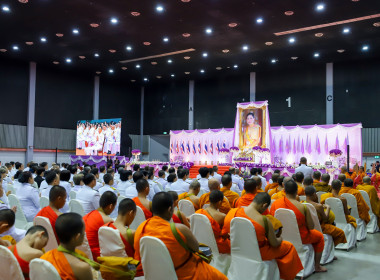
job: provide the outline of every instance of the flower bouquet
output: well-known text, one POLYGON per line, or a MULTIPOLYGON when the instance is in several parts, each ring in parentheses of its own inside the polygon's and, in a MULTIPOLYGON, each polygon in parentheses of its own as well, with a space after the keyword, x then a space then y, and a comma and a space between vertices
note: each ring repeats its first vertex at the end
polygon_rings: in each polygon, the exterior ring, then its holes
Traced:
POLYGON ((133 156, 133 161, 137 162, 139 161, 139 157, 141 153, 141 151, 137 149, 132 150, 131 152, 133 156))

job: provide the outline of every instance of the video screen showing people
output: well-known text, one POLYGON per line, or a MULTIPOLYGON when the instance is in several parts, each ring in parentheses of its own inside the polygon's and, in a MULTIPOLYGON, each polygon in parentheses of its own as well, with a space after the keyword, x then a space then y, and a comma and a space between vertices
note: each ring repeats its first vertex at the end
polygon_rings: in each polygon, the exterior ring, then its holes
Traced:
POLYGON ((76 154, 77 155, 120 155, 121 124, 121 119, 103 119, 101 120, 83 120, 77 122, 76 154))
POLYGON ((263 140, 263 109, 246 109, 240 111, 240 139, 239 143, 240 148, 246 149, 248 148, 252 148, 256 146, 262 146, 263 140))

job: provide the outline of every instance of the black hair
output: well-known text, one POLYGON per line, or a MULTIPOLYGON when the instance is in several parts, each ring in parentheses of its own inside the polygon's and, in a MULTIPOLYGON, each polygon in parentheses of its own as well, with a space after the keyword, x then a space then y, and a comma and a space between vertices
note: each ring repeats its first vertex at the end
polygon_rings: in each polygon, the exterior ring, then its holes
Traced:
POLYGON ((42 176, 40 175, 46 170, 42 167, 38 167, 36 171, 36 173, 38 176, 42 176))
POLYGON ((29 179, 32 178, 32 173, 28 171, 24 171, 26 172, 22 172, 21 175, 18 180, 21 183, 28 183, 29 179))
POLYGON ((41 161, 40 166, 44 168, 44 167, 48 165, 47 162, 42 162, 41 161))
POLYGON ((333 180, 331 184, 332 188, 332 189, 336 190, 340 190, 342 186, 342 182, 340 180, 336 179, 337 180, 333 180))
POLYGON ((136 183, 136 189, 138 193, 142 192, 148 187, 149 189, 149 184, 147 180, 143 179, 139 179, 136 183))
POLYGON ((316 190, 314 186, 306 186, 305 190, 305 194, 306 196, 310 196, 316 193, 316 190))
POLYGON ((344 186, 347 187, 353 187, 353 180, 349 178, 348 178, 344 180, 344 186))
POLYGON ((67 243, 71 241, 73 237, 75 237, 78 233, 82 233, 84 229, 85 226, 83 221, 82 216, 76 213, 70 212, 71 213, 66 213, 62 214, 57 218, 55 226, 56 233, 61 243, 67 243))
POLYGON ((165 171, 161 170, 158 172, 158 177, 161 177, 165 175, 165 171))
POLYGON ((133 175, 133 181, 136 183, 138 180, 143 179, 144 176, 142 172, 138 171, 136 171, 133 175))
POLYGON ((112 168, 108 168, 107 171, 107 173, 115 173, 115 170, 112 168))
POLYGON ((160 193, 156 193, 152 201, 152 211, 154 215, 156 215, 161 216, 165 214, 169 207, 173 207, 173 199, 171 195, 169 193, 165 192, 158 192, 160 193))
POLYGON ((279 177, 278 175, 277 183, 280 185, 282 185, 285 178, 285 176, 280 175, 279 177))
POLYGON ((113 176, 111 174, 107 173, 108 174, 104 174, 103 179, 104 183, 108 185, 109 185, 110 181, 113 180, 113 176))
POLYGON ((199 174, 200 174, 202 178, 206 178, 207 176, 210 172, 208 168, 206 167, 201 167, 199 170, 199 174))
POLYGON ((45 180, 48 185, 49 185, 56 179, 57 175, 55 172, 51 171, 45 173, 48 173, 46 174, 45 175, 45 180))
POLYGON ((135 164, 133 167, 133 170, 137 172, 140 168, 140 165, 139 164, 135 164))
POLYGON ((254 113, 250 112, 246 115, 245 119, 247 119, 250 114, 253 118, 255 118, 254 113))
POLYGON ((314 171, 313 174, 313 178, 320 180, 321 176, 321 172, 318 171, 314 171))
POLYGON ((172 196, 173 202, 177 200, 178 200, 178 193, 175 191, 168 191, 168 193, 172 196))
POLYGON ((99 170, 102 174, 105 170, 107 168, 104 166, 100 166, 99 169, 99 170))
POLYGON ((10 228, 11 227, 14 225, 15 221, 15 212, 13 210, 9 209, 3 209, 1 210, 0 211, 0 221, 2 222, 6 222, 10 228))
POLYGON ((83 181, 85 185, 89 185, 93 180, 96 180, 95 176, 93 174, 89 173, 85 175, 83 179, 83 181))
POLYGON ((220 190, 215 190, 211 191, 211 192, 209 196, 209 199, 210 203, 216 203, 220 201, 223 201, 224 197, 223 191, 222 193, 220 190))
POLYGON ((22 163, 18 162, 15 163, 15 168, 18 169, 21 167, 22 163))
POLYGON ((66 190, 65 188, 61 186, 55 185, 50 189, 49 196, 49 201, 54 202, 59 196, 64 197, 66 193, 67 196, 66 190))
POLYGON ((305 177, 303 181, 303 185, 306 186, 313 185, 313 181, 314 182, 311 176, 306 176, 308 177, 305 177))
POLYGON ((170 174, 175 173, 175 168, 174 167, 170 167, 168 171, 169 173, 170 174))
POLYGON ((44 236, 48 238, 49 238, 49 236, 48 232, 46 228, 40 225, 36 225, 31 227, 26 231, 25 235, 32 234, 37 233, 35 232, 40 232, 42 231, 44 236))
POLYGON ((179 179, 182 179, 187 175, 185 170, 184 169, 180 169, 177 171, 177 175, 179 179))
POLYGON ((165 173, 166 170, 168 170, 168 166, 164 165, 162 168, 162 169, 165 173))
POLYGON ((60 174, 60 180, 63 181, 69 182, 68 181, 70 180, 71 176, 71 174, 69 170, 62 170, 60 174))
POLYGON ((257 184, 256 180, 251 179, 247 179, 244 183, 244 189, 247 193, 251 193, 255 191, 257 186, 257 184))
POLYGON ((285 183, 285 190, 286 194, 288 194, 292 195, 297 194, 298 190, 298 186, 295 181, 291 180, 290 180, 285 183))
POLYGON ((118 210, 118 215, 122 215, 123 216, 129 212, 129 211, 133 210, 135 212, 137 207, 136 206, 135 202, 131 199, 129 198, 125 198, 119 203, 118 210))
POLYGON ((110 191, 105 191, 100 198, 99 202, 99 206, 102 208, 106 208, 108 206, 112 204, 112 205, 116 205, 117 201, 117 197, 115 193, 110 191))
POLYGON ((252 175, 256 175, 258 172, 257 168, 253 168, 250 170, 250 174, 252 175))
POLYGON ((270 195, 266 192, 260 192, 259 194, 258 192, 253 200, 256 204, 261 205, 267 203, 268 205, 268 207, 271 203, 271 199, 270 195))
POLYGON ((228 186, 232 181, 232 177, 230 175, 226 174, 224 176, 223 174, 221 181, 223 186, 228 186))
POLYGON ((298 172, 296 173, 295 174, 295 178, 296 182, 301 183, 302 183, 304 179, 304 174, 302 172, 298 172))
POLYGON ((174 174, 170 174, 167 178, 167 182, 172 183, 173 183, 176 177, 176 175, 174 174))
POLYGON ((120 178, 120 180, 124 182, 127 181, 128 181, 129 174, 128 174, 126 170, 125 171, 124 169, 119 172, 120 178))
POLYGON ((279 176, 280 171, 279 173, 274 173, 272 174, 272 178, 271 178, 274 183, 278 182, 278 178, 280 175, 279 176))
POLYGON ((92 168, 90 172, 94 175, 97 176, 95 175, 99 174, 99 169, 97 168, 92 168))

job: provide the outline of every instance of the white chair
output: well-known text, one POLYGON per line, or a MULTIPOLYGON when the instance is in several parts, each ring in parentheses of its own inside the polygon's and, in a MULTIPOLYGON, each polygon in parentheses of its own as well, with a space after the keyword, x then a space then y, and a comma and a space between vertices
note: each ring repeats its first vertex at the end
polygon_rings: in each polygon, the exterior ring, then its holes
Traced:
POLYGON ((201 188, 197 196, 197 197, 201 197, 202 195, 206 193, 206 191, 201 188))
POLYGON ((9 184, 7 186, 7 192, 10 191, 11 193, 12 194, 16 194, 16 190, 13 185, 9 184))
MULTIPOLYGON (((106 226, 104 226, 99 229, 98 234, 99 239, 100 251, 101 256, 109 256, 124 257, 128 257, 125 250, 125 247, 120 236, 120 232, 116 229, 111 228, 106 226)), ((133 257, 135 256, 130 256, 133 257)))
POLYGON ((290 242, 294 245, 303 265, 304 269, 297 274, 297 276, 305 278, 312 274, 315 270, 314 261, 315 253, 313 248, 311 244, 302 244, 302 240, 300 234, 297 222, 296 217, 293 211, 288 209, 281 208, 276 210, 275 217, 281 222, 283 226, 282 235, 283 239, 290 242))
POLYGON ((83 207, 79 200, 73 199, 71 199, 69 203, 69 212, 72 212, 77 213, 83 217, 85 214, 83 207))
POLYGON ((58 243, 54 233, 54 231, 50 222, 46 217, 38 216, 37 215, 34 219, 34 225, 38 225, 42 226, 47 230, 49 238, 48 241, 47 245, 45 246, 45 250, 46 252, 57 248, 58 247, 58 243))
POLYGON ((346 217, 345 217, 343 205, 342 201, 338 198, 332 197, 328 198, 327 198, 325 203, 330 206, 331 210, 334 212, 335 218, 335 222, 336 226, 344 231, 346 237, 347 243, 343 243, 339 244, 334 248, 339 249, 346 250, 348 251, 356 246, 356 230, 351 224, 347 223, 346 217))
POLYGON ((210 265, 214 267, 224 274, 227 275, 228 270, 231 262, 231 258, 230 254, 220 254, 218 248, 212 228, 209 219, 205 215, 197 214, 193 214, 190 219, 190 227, 192 232, 198 241, 199 242, 208 245, 211 249, 213 253, 213 258, 210 265))
POLYGON ((42 196, 41 196, 39 201, 40 207, 41 209, 45 207, 49 206, 49 198, 42 196))
POLYGON ((306 196, 304 195, 300 195, 299 197, 300 201, 306 201, 306 196))
POLYGON ((76 199, 77 192, 73 191, 70 191, 69 196, 71 201, 71 199, 76 199))
POLYGON ((140 238, 140 244, 141 260, 145 278, 145 280, 178 280, 172 260, 171 256, 167 248, 163 242, 159 239, 154 237, 147 236, 140 238))
POLYGON ((361 219, 360 219, 358 210, 357 206, 357 202, 355 196, 351 194, 347 193, 342 193, 342 197, 346 198, 348 205, 351 206, 351 216, 353 216, 356 220, 357 226, 356 231, 356 235, 357 241, 361 241, 365 240, 367 235, 367 231, 365 222, 361 219))
POLYGON ((31 261, 29 265, 30 269, 30 280, 39 280, 43 278, 43 279, 52 280, 61 280, 61 278, 55 267, 49 262, 48 261, 37 258, 31 261))
MULTIPOLYGON (((327 234, 323 234, 324 236, 324 248, 321 259, 320 264, 322 265, 330 263, 334 260, 335 253, 335 249, 334 242, 332 236, 327 234)), ((315 208, 312 204, 306 203, 304 203, 308 208, 314 223, 314 229, 319 231, 319 232, 323 233, 322 230, 319 220, 318 215, 315 208)))
POLYGON ((228 279, 233 280, 251 279, 276 280, 280 279, 279 269, 275 260, 267 261, 263 261, 261 255, 256 234, 255 229, 251 222, 245 218, 237 217, 232 219, 231 224, 231 230, 230 234, 231 240, 231 255, 232 261, 227 275, 228 279))
POLYGON ((8 197, 8 199, 10 207, 11 208, 15 206, 17 207, 15 225, 15 227, 21 229, 28 230, 33 224, 33 222, 28 222, 26 218, 19 200, 16 195, 12 194, 11 193, 8 197))
POLYGON ((24 280, 24 277, 22 271, 18 262, 16 258, 12 252, 7 248, 3 246, 0 246, 0 279, 19 280, 24 280))
MULTIPOLYGON (((93 260, 93 258, 91 250, 88 242, 87 236, 85 233, 84 239, 82 245, 81 245, 76 248, 86 254, 89 259, 93 260)), ((97 261, 96 259, 95 261, 97 261)))
POLYGON ((318 201, 320 204, 322 194, 325 194, 327 192, 320 191, 316 193, 318 197, 318 201))
POLYGON ((131 225, 130 224, 130 229, 136 230, 138 226, 146 220, 145 215, 142 209, 138 206, 136 206, 136 215, 131 225))
POLYGON ((117 200, 117 202, 118 206, 120 202, 126 198, 127 198, 127 197, 120 195, 117 200))
POLYGON ((179 210, 184 213, 186 217, 188 217, 195 213, 195 209, 193 203, 191 201, 184 199, 183 199, 178 202, 178 204, 179 210))
POLYGON ((209 204, 204 204, 202 208, 203 209, 205 209, 209 207, 209 204))
POLYGON ((370 209, 369 211, 370 217, 370 221, 367 225, 367 233, 375 233, 379 231, 379 229, 377 221, 377 216, 373 213, 369 196, 367 192, 362 190, 360 190, 360 192, 367 205, 368 205, 370 209))

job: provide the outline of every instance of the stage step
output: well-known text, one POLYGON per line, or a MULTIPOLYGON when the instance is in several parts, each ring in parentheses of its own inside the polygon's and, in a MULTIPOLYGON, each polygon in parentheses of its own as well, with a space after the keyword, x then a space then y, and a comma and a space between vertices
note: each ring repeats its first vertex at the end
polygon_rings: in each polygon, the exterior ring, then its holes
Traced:
MULTIPOLYGON (((190 171, 190 178, 196 178, 199 173, 199 171, 198 173, 199 168, 204 167, 212 168, 214 166, 212 165, 195 165, 191 167, 189 171, 190 171)), ((228 171, 231 166, 218 166, 218 174, 223 175, 224 173, 224 172, 228 171)))

